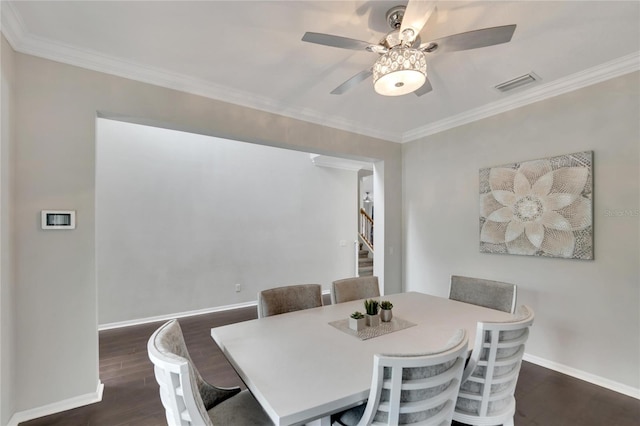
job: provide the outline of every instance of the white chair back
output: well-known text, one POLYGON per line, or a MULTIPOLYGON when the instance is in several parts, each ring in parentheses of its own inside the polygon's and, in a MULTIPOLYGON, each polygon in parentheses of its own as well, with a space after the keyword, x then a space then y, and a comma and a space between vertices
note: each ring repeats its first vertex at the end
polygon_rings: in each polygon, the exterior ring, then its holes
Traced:
POLYGON ((212 426, 197 385, 196 372, 191 364, 180 327, 176 319, 166 323, 153 333, 148 342, 147 348, 149 357, 154 365, 155 376, 160 388, 160 395, 162 403, 165 409, 168 426, 212 426))
POLYGON ((450 425, 460 385, 467 352, 467 340, 466 331, 459 329, 443 350, 437 353, 410 355, 375 355, 371 392, 364 413, 357 425, 385 425, 416 424, 430 426, 450 425))
POLYGON ((528 306, 522 306, 519 310, 517 317, 514 321, 497 323, 483 322, 478 323, 476 339, 470 360, 465 369, 453 419, 466 424, 482 425, 513 424, 513 417, 515 413, 515 400, 514 395, 526 342, 529 335, 529 329, 534 319, 534 313, 528 306))

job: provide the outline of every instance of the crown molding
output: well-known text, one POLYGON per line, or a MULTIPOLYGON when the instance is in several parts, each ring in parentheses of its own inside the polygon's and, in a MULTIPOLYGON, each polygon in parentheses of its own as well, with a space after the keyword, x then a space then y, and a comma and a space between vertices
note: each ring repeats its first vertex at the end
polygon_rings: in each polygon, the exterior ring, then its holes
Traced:
POLYGON ((412 141, 466 124, 518 108, 576 90, 632 72, 640 70, 640 51, 634 53, 551 82, 546 84, 538 85, 518 94, 512 95, 506 99, 498 101, 461 113, 416 129, 403 133, 401 143, 412 141))
POLYGON ((88 49, 81 49, 64 43, 56 42, 29 33, 20 16, 11 3, 2 1, 2 21, 1 30, 14 50, 18 52, 103 73, 184 92, 237 105, 354 133, 394 142, 400 142, 402 135, 397 133, 377 131, 341 117, 329 116, 308 108, 302 108, 284 104, 273 99, 233 89, 207 81, 126 60, 88 49))
POLYGON ((20 42, 24 37, 24 30, 25 26, 21 17, 15 10, 15 9, 11 2, 0 0, 0 30, 4 35, 11 46, 16 50, 20 42))

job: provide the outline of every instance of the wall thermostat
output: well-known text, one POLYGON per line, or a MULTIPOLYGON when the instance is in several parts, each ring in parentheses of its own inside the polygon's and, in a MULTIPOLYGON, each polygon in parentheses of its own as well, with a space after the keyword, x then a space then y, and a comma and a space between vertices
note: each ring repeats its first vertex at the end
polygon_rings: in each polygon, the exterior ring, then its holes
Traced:
POLYGON ((44 210, 42 212, 41 219, 42 229, 75 229, 75 219, 76 211, 45 210, 44 210))

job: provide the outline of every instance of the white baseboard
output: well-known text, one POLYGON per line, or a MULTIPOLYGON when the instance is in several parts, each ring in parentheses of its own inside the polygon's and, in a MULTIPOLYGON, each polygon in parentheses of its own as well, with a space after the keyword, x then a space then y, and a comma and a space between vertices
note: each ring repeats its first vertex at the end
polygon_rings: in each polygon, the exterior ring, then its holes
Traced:
MULTIPOLYGON (((145 324, 162 321, 167 321, 176 318, 182 318, 199 315, 230 310, 240 308, 255 306, 257 305, 257 301, 250 301, 237 304, 214 307, 197 310, 183 312, 144 318, 119 322, 102 324, 98 326, 98 330, 100 331, 125 327, 145 324)), ((323 295, 331 294, 329 290, 327 290, 322 292, 323 295)))
POLYGON ((203 309, 183 312, 163 315, 132 320, 103 324, 98 326, 99 331, 119 328, 145 324, 154 322, 165 321, 177 318, 182 318, 199 315, 216 312, 219 312, 258 305, 256 301, 251 301, 237 304, 224 306, 207 308, 203 309))
POLYGON ((20 423, 68 410, 95 403, 102 401, 104 386, 99 380, 96 392, 78 396, 36 408, 18 412, 15 413, 8 422, 7 426, 16 426, 20 423))
POLYGON ((542 358, 525 353, 523 360, 573 377, 596 385, 631 397, 636 399, 640 399, 640 389, 636 388, 617 382, 577 369, 542 358))

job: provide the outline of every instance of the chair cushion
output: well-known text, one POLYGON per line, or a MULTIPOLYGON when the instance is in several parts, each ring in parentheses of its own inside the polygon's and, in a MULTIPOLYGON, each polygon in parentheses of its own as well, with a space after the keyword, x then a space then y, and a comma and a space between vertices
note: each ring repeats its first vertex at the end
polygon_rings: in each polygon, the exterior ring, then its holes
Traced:
MULTIPOLYGON (((511 395, 507 395, 506 397, 496 401, 489 402, 487 412, 487 416, 502 416, 506 414, 511 417, 515 411, 515 398, 511 395)), ((479 410, 480 412, 481 401, 459 398, 456 404, 455 409, 457 413, 474 416, 478 416, 479 410)))
POLYGON ((450 299, 478 305, 506 312, 512 312, 514 307, 514 294, 516 291, 516 286, 512 284, 489 280, 467 277, 451 275, 450 299))
POLYGON ((380 297, 378 280, 378 276, 369 276, 365 277, 348 278, 334 281, 332 284, 332 303, 340 303, 367 298, 380 297))
POLYGON ((157 336, 155 343, 156 348, 166 356, 179 362, 187 361, 190 366, 191 383, 198 388, 194 390, 194 394, 199 393, 202 399, 203 407, 206 411, 221 402, 235 395, 241 390, 237 387, 228 389, 216 387, 206 382, 196 368, 189 354, 179 322, 177 320, 173 320, 163 326, 157 336))
POLYGON ((209 416, 214 426, 227 426, 231 425, 238 426, 263 426, 274 425, 262 408, 249 391, 245 390, 214 407, 208 411, 209 416))
POLYGON ((366 404, 361 404, 336 415, 335 417, 332 417, 332 421, 336 421, 339 425, 350 426, 354 426, 358 424, 363 415, 366 408, 366 404))
POLYGON ((322 306, 322 300, 321 285, 317 284, 302 284, 275 288, 261 291, 258 296, 259 312, 259 317, 265 317, 279 314, 322 306))

